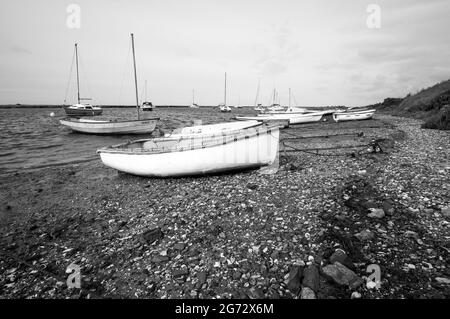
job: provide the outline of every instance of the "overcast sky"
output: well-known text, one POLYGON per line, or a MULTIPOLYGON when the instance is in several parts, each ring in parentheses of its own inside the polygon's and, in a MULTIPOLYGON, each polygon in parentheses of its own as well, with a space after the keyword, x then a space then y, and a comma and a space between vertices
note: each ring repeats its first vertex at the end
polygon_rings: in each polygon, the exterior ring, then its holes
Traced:
MULTIPOLYGON (((251 0, 127 1, 108 1, 0 0, 0 103, 63 104, 67 86, 75 42, 79 43, 81 70, 81 96, 92 97, 97 104, 134 104, 130 32, 135 33, 138 78, 140 93, 143 98, 144 80, 148 81, 147 99, 157 104, 191 104, 193 88, 197 104, 216 105, 223 102, 224 72, 227 72, 227 101, 231 104, 253 105, 259 80, 261 81, 260 102, 267 105, 274 88, 278 90, 282 104, 288 104, 288 89, 291 88, 298 105, 366 105, 380 101, 387 97, 400 97, 450 77, 450 0, 347 1, 251 0), (381 29, 367 28, 367 6, 373 2, 381 7, 381 29), (67 27, 67 5, 77 3, 81 9, 80 29, 67 27)), ((69 87, 68 104, 76 101, 75 74, 73 71, 69 87)))

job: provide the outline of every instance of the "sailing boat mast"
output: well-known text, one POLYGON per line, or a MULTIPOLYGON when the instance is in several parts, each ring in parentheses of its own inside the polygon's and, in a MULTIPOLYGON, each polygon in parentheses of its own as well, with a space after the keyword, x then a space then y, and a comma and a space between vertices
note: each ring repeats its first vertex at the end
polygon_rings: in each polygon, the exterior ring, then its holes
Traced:
POLYGON ((77 79, 77 96, 78 104, 80 104, 80 92, 79 79, 78 62, 78 56, 77 43, 75 43, 75 47, 76 63, 77 79))
POLYGON ((147 101, 147 80, 145 80, 145 94, 144 101, 147 101))
POLYGON ((258 84, 257 91, 254 105, 256 108, 258 100, 259 96, 260 86, 260 81, 259 79, 258 84))
POLYGON ((194 101, 195 101, 194 95, 195 96, 194 94, 195 92, 194 88, 192 91, 192 105, 196 104, 195 103, 194 101))
POLYGON ((226 71, 225 73, 225 84, 224 99, 224 105, 226 108, 226 71))
POLYGON ((132 45, 133 59, 134 69, 135 85, 136 103, 137 113, 138 117, 138 121, 140 118, 139 107, 138 92, 137 81, 136 64, 135 57, 134 40, 134 36, 132 32, 131 34, 132 45))
POLYGON ((289 88, 289 110, 291 107, 291 88, 289 88))

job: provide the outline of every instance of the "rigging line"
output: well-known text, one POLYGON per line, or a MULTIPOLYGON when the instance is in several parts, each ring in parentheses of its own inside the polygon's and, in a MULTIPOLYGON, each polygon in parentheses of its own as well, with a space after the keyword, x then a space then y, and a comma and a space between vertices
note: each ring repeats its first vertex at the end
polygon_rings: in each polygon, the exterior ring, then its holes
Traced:
MULTIPOLYGON (((86 87, 88 92, 89 98, 92 98, 93 100, 92 90, 90 84, 88 80, 87 73, 85 70, 84 65, 82 62, 82 60, 80 55, 78 52, 78 56, 80 68, 80 73, 83 78, 83 80, 86 84, 86 87)), ((96 98, 97 103, 95 104, 101 105, 100 99, 98 98, 96 98)), ((90 103, 93 104, 93 102, 90 103)))
POLYGON ((147 99, 145 99, 149 97, 147 96, 145 96, 146 86, 145 80, 144 83, 142 86, 141 95, 140 93, 140 97, 141 105, 144 101, 145 103, 147 99))
POLYGON ((260 85, 261 79, 259 79, 258 83, 257 92, 256 94, 254 106, 256 107, 258 102, 260 89, 260 85))
POLYGON ((299 106, 299 104, 298 104, 296 99, 294 93, 291 93, 292 96, 294 100, 295 106, 299 106))
POLYGON ((123 89, 125 77, 126 74, 125 74, 127 67, 127 63, 131 54, 131 40, 129 40, 128 43, 128 48, 127 55, 125 61, 123 65, 122 72, 121 85, 120 85, 118 101, 119 105, 121 105, 121 101, 123 89))
POLYGON ((64 103, 65 105, 67 98, 68 93, 70 86, 70 82, 73 70, 74 61, 75 57, 75 49, 74 49, 72 57, 71 68, 70 66, 69 76, 65 92, 64 103))
MULTIPOLYGON (((351 153, 337 154, 329 154, 319 153, 317 152, 323 150, 321 151, 328 150, 326 149, 316 149, 316 151, 314 154, 313 150, 309 151, 310 150, 299 149, 291 145, 288 145, 284 143, 282 143, 283 147, 287 147, 292 149, 293 150, 289 150, 283 149, 284 152, 302 152, 313 155, 318 156, 332 157, 349 156, 355 153, 355 152, 351 153)), ((357 145, 349 147, 341 147, 344 148, 363 148, 357 152, 358 155, 367 155, 361 152, 368 146, 370 146, 370 144, 366 144, 368 145, 357 145)), ((327 149, 329 150, 331 150, 331 149, 327 149)))

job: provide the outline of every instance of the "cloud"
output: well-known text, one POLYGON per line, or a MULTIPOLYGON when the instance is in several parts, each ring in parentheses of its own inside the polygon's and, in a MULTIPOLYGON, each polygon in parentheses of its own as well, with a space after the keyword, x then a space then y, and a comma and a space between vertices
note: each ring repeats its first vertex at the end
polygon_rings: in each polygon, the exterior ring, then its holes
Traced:
POLYGON ((12 54, 16 54, 31 55, 32 53, 33 52, 29 49, 18 45, 14 45, 9 48, 9 52, 14 53, 12 54))
POLYGON ((253 46, 253 51, 255 55, 254 62, 254 66, 260 75, 268 77, 275 77, 284 74, 302 55, 303 51, 299 43, 295 38, 292 28, 285 26, 273 26, 267 33, 266 41, 263 43, 255 43, 253 46))

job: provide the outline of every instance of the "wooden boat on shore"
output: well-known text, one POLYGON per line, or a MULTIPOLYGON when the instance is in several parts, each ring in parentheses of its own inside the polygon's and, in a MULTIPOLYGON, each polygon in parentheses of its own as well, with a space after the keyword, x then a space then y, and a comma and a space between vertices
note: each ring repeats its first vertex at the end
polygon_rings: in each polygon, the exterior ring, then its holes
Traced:
POLYGON ((376 110, 374 109, 368 109, 366 110, 358 111, 354 111, 348 110, 341 112, 337 112, 333 113, 333 120, 337 122, 341 121, 362 120, 368 119, 372 118, 376 110))
POLYGON ((285 113, 287 114, 271 114, 252 116, 239 116, 234 119, 238 120, 242 120, 246 121, 251 120, 261 121, 261 122, 265 121, 269 122, 270 121, 278 121, 283 120, 288 121, 290 125, 295 124, 308 123, 321 121, 323 114, 322 112, 317 112, 315 113, 308 113, 302 114, 304 113, 297 114, 295 113, 291 114, 285 113))
POLYGON ((242 121, 238 122, 226 122, 211 124, 186 127, 175 129, 172 133, 164 135, 167 137, 172 136, 186 135, 199 134, 219 134, 231 131, 234 131, 248 128, 260 125, 262 123, 258 121, 242 121))
POLYGON ((76 119, 67 118, 60 120, 60 123, 77 132, 91 134, 110 134, 108 135, 121 134, 149 134, 153 132, 159 119, 160 118, 152 118, 148 119, 124 121, 106 120, 98 120, 76 119))
POLYGON ((167 177, 197 175, 207 174, 255 168, 272 164, 276 159, 279 146, 279 127, 260 124, 260 125, 236 131, 219 134, 206 134, 192 135, 187 137, 179 136, 148 139, 142 139, 104 148, 97 151, 100 155, 102 162, 107 166, 129 174, 152 177, 167 177))

